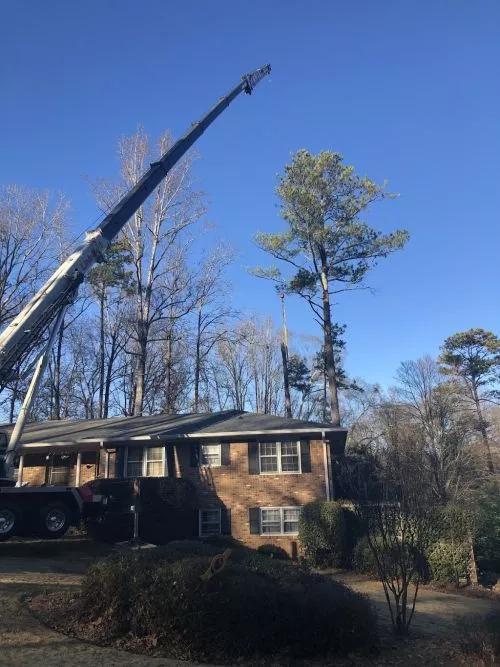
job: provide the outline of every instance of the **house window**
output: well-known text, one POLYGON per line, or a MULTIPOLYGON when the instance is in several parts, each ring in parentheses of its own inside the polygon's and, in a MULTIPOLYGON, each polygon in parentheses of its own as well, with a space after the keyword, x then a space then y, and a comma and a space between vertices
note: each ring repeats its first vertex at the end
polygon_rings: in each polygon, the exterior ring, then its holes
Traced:
POLYGON ((300 458, 300 443, 295 441, 285 441, 283 442, 263 442, 259 443, 259 451, 260 473, 301 473, 300 458))
POLYGON ((73 461, 71 455, 65 455, 53 454, 50 459, 50 463, 48 473, 48 485, 69 485, 71 476, 73 461))
POLYGON ((140 447, 129 447, 127 453, 126 477, 139 477, 143 476, 142 469, 143 471, 143 454, 144 448, 140 447))
POLYGON ((125 470, 125 477, 160 477, 165 476, 165 447, 128 447, 125 470))
POLYGON ((152 447, 144 449, 145 467, 145 476, 150 477, 157 477, 165 475, 164 447, 152 447))
POLYGON ((260 530, 261 534, 265 535, 298 534, 298 524, 301 507, 286 507, 284 508, 262 508, 260 515, 260 530))
POLYGON ((212 467, 216 467, 221 466, 221 448, 220 444, 201 444, 200 449, 200 465, 206 465, 212 467))
POLYGON ((213 535, 221 535, 221 509, 212 509, 210 510, 199 510, 199 534, 201 537, 213 535))

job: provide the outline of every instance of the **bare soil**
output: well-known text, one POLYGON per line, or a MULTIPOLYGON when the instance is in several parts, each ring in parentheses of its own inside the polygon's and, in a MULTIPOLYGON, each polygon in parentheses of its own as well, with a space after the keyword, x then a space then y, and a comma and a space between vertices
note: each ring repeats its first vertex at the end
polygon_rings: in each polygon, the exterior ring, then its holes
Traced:
MULTIPOLYGON (((50 542, 22 541, 0 544, 0 664, 15 667, 60 667, 86 667, 124 665, 152 667, 188 667, 188 663, 163 657, 139 655, 112 648, 97 646, 49 629, 38 616, 42 617, 50 623, 50 599, 54 599, 54 595, 40 595, 77 591, 83 574, 94 560, 108 552, 110 548, 76 537, 50 542)), ((381 653, 375 660, 364 660, 357 657, 321 663, 322 665, 358 665, 362 667, 370 665, 442 665, 447 666, 476 664, 461 656, 457 648, 456 619, 485 613, 499 605, 498 601, 468 597, 426 589, 420 590, 410 639, 395 642, 390 634, 390 620, 381 584, 349 572, 336 572, 332 576, 355 589, 369 596, 379 613, 383 645, 381 653)), ((303 662, 300 665, 311 667, 320 663, 303 662)))
POLYGON ((82 576, 95 558, 103 555, 110 549, 86 540, 68 538, 51 542, 42 542, 22 540, 0 544, 0 665, 12 667, 93 667, 101 665, 108 667, 128 666, 135 667, 188 667, 187 663, 165 658, 155 658, 132 654, 111 648, 97 646, 71 638, 48 628, 29 609, 26 599, 46 592, 78 590, 82 576))

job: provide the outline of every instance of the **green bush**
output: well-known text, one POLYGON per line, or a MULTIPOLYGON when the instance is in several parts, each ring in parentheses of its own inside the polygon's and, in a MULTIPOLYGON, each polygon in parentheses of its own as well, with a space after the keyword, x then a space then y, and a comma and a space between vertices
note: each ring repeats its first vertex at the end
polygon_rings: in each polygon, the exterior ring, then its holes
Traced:
POLYGON ((460 578, 467 577, 469 557, 469 549, 467 545, 462 543, 454 543, 447 541, 439 541, 430 548, 428 556, 431 574, 431 580, 436 583, 453 583, 458 586, 460 578))
MULTIPOLYGON (((430 577, 429 570, 429 565, 425 556, 409 546, 401 544, 391 549, 382 542, 381 538, 374 535, 372 538, 372 542, 375 546, 380 561, 385 571, 393 578, 400 576, 400 570, 402 562, 408 567, 413 567, 415 571, 413 578, 415 581, 417 578, 422 582, 428 582, 430 577)), ((358 572, 379 578, 379 570, 377 566, 377 561, 366 536, 359 540, 354 549, 353 564, 354 569, 358 572)))
POLYGON ((500 573, 500 483, 496 482, 491 482, 484 487, 478 496, 476 505, 477 517, 475 548, 478 568, 483 571, 492 571, 500 573))
POLYGON ((188 556, 186 544, 183 558, 173 562, 169 559, 179 544, 141 552, 115 555, 93 565, 84 579, 79 602, 79 621, 90 624, 100 640, 130 641, 137 648, 142 641, 152 642, 176 658, 234 663, 239 658, 257 658, 270 655, 291 659, 295 656, 308 658, 328 654, 356 652, 366 653, 376 648, 378 641, 376 621, 368 600, 344 586, 320 575, 312 574, 302 568, 255 553, 240 552, 241 561, 237 562, 230 560, 220 572, 205 582, 199 577, 207 571, 212 557, 199 555, 200 550, 211 546, 196 542, 192 548, 197 555, 188 556))
POLYGON ((367 537, 364 537, 359 540, 354 549, 353 560, 353 566, 355 570, 360 573, 378 576, 378 570, 375 557, 369 545, 367 537))
POLYGON ((289 554, 282 548, 278 546, 271 544, 265 544, 257 547, 257 552, 261 555, 280 560, 289 560, 290 558, 289 554))
POLYGON ((457 622, 457 627, 461 650, 471 659, 474 658, 481 660, 483 665, 498 664, 500 657, 500 610, 494 610, 481 617, 474 616, 468 617, 457 622))
POLYGON ((299 538, 307 560, 314 567, 349 567, 352 560, 352 552, 359 530, 357 518, 353 512, 336 501, 321 502, 317 501, 308 504, 303 507, 299 521, 299 538))

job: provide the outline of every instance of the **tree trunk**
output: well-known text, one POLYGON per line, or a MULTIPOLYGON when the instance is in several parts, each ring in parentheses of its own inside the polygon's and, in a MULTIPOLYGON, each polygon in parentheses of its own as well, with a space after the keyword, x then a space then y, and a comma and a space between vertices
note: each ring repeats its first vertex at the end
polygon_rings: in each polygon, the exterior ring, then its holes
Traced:
POLYGON ((285 411, 286 417, 290 418, 292 417, 291 404, 290 391, 288 369, 288 357, 286 347, 284 341, 281 345, 281 350, 283 367, 284 381, 285 407, 285 411))
POLYGON ((330 300, 328 289, 328 285, 325 273, 322 274, 323 286, 323 317, 324 343, 326 374, 328 379, 331 415, 331 421, 334 426, 340 426, 340 415, 334 353, 332 335, 330 300))
POLYGON ((55 359, 54 364, 54 420, 61 420, 61 372, 62 350, 63 339, 65 327, 63 318, 61 325, 57 334, 57 342, 55 359))
POLYGON ((170 415, 173 411, 172 380, 173 362, 173 345, 174 321, 172 317, 170 323, 170 328, 167 340, 166 365, 167 384, 166 399, 166 413, 170 415))
POLYGON ((473 387, 473 397, 479 422, 479 428, 481 435, 487 459, 487 463, 488 469, 490 473, 494 473, 495 471, 493 462, 491 452, 489 441, 486 428, 486 424, 484 419, 482 413, 479 397, 475 387, 473 387))
POLYGON ((15 408, 16 403, 18 394, 18 381, 16 380, 13 387, 10 399, 9 422, 11 424, 13 424, 14 420, 15 408))
POLYGON ((135 387, 133 409, 133 416, 140 416, 142 415, 144 400, 144 391, 146 367, 146 363, 147 341, 143 338, 139 343, 139 347, 136 362, 136 370, 135 387))
POLYGON ((201 304, 199 304, 198 309, 197 327, 196 338, 196 353, 195 362, 194 385, 194 408, 195 412, 198 412, 199 404, 199 390, 200 376, 201 362, 200 358, 201 346, 201 315, 202 313, 201 304))
POLYGON ((109 405, 110 391, 112 380, 112 372, 115 359, 117 352, 117 334, 115 330, 111 336, 109 356, 108 362, 106 368, 104 391, 102 418, 107 419, 109 412, 109 405))
POLYGON ((105 290, 103 287, 100 297, 100 330, 99 353, 99 383, 98 406, 98 418, 102 420, 104 413, 104 393, 105 371, 105 329, 104 322, 105 300, 105 290))
POLYGON ((472 536, 469 536, 469 548, 470 546, 469 554, 468 571, 468 575, 469 583, 474 586, 478 586, 478 576, 477 565, 474 548, 474 542, 472 536))

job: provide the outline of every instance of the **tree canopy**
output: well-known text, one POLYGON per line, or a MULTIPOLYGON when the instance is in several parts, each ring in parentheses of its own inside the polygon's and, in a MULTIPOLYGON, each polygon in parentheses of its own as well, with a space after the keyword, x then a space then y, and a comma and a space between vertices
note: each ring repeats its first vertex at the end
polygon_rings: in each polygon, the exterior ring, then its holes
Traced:
POLYGON ((394 196, 386 191, 385 184, 379 185, 370 179, 356 174, 353 167, 345 165, 340 154, 324 150, 315 156, 303 148, 295 154, 291 163, 285 167, 285 173, 279 179, 277 193, 281 201, 281 216, 289 227, 283 233, 257 233, 256 240, 259 247, 288 266, 289 272, 284 272, 277 266, 254 268, 254 275, 275 281, 279 289, 291 294, 295 294, 306 300, 323 330, 324 336, 325 361, 329 382, 332 423, 340 424, 335 366, 333 334, 334 330, 331 315, 331 295, 365 287, 365 276, 378 260, 403 247, 408 239, 408 231, 399 230, 386 234, 373 229, 360 217, 371 203, 394 196))

